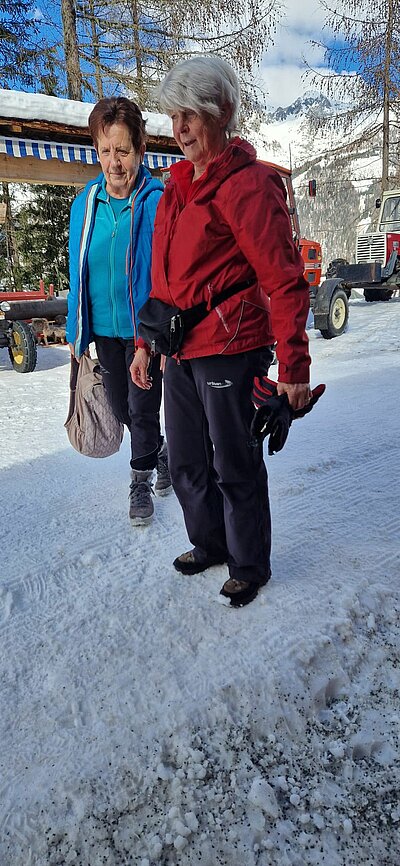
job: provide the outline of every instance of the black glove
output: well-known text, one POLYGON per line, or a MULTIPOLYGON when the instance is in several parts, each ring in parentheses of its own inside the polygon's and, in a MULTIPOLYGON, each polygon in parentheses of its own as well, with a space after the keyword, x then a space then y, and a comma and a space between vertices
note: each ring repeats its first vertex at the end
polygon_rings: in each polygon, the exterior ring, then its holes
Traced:
POLYGON ((293 418, 293 413, 286 394, 279 396, 270 396, 266 400, 256 411, 251 426, 251 435, 262 441, 269 435, 268 446, 268 453, 271 455, 281 450, 285 444, 293 418))
POLYGON ((312 390, 310 402, 300 410, 293 410, 290 405, 286 393, 278 396, 276 383, 265 376, 254 378, 252 397, 256 410, 251 426, 251 434, 256 438, 262 441, 269 434, 268 451, 270 455, 281 450, 285 444, 292 421, 309 413, 315 404, 325 391, 325 385, 321 384, 312 390))

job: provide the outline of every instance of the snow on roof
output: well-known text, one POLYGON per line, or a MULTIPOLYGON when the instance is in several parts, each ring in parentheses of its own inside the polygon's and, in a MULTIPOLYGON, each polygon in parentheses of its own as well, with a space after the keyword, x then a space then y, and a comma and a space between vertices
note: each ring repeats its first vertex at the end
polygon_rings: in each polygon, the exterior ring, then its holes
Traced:
MULTIPOLYGON (((0 116, 25 120, 44 120, 56 123, 83 128, 87 127, 89 115, 95 103, 86 103, 40 94, 36 94, 17 91, 0 89, 0 116)), ((172 127, 170 118, 166 115, 144 111, 143 115, 146 121, 146 129, 149 135, 172 137, 172 127)))

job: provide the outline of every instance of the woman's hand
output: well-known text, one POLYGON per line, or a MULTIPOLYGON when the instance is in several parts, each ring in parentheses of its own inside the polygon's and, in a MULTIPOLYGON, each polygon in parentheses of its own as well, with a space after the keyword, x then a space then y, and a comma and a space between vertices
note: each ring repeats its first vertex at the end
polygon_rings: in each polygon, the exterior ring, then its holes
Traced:
POLYGON ((309 383, 302 383, 290 384, 277 382, 277 389, 278 395, 287 394, 289 403, 293 410, 300 410, 308 404, 311 398, 311 393, 309 383))
POLYGON ((144 348, 137 348, 135 352, 134 358, 130 367, 130 372, 133 383, 145 390, 149 390, 152 386, 152 380, 148 375, 148 371, 150 360, 150 356, 144 348))
MULTIPOLYGON (((68 342, 68 346, 70 351, 71 357, 75 359, 78 364, 79 364, 80 358, 76 356, 74 345, 75 344, 69 343, 68 342)), ((88 347, 83 353, 85 356, 90 358, 90 348, 88 347)))

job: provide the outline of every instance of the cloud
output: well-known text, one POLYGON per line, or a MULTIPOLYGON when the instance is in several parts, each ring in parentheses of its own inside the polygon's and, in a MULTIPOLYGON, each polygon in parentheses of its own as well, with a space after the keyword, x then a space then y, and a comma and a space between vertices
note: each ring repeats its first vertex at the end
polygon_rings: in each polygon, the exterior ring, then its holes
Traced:
POLYGON ((295 30, 307 32, 314 32, 317 30, 322 30, 325 20, 326 14, 320 3, 315 0, 287 0, 283 5, 284 19, 284 23, 295 30))
POLYGON ((42 11, 39 7, 35 7, 30 16, 31 20, 33 20, 36 22, 44 22, 44 16, 42 11))
POLYGON ((318 41, 321 35, 319 31, 310 32, 298 31, 290 27, 280 28, 275 43, 268 51, 264 58, 263 63, 264 66, 275 65, 280 62, 291 62, 300 65, 305 57, 310 62, 322 62, 324 54, 324 47, 312 43, 312 40, 318 41))
POLYGON ((307 64, 314 69, 324 70, 324 48, 313 43, 326 42, 330 35, 328 29, 323 29, 325 21, 324 11, 316 0, 287 0, 284 9, 285 13, 278 28, 273 45, 269 47, 258 71, 258 76, 267 92, 267 102, 273 106, 287 106, 309 89, 314 89, 311 79, 305 75, 307 64))
POLYGON ((308 89, 302 80, 302 75, 304 68, 291 64, 281 64, 269 67, 261 71, 262 84, 267 94, 267 103, 272 107, 287 106, 292 103, 308 89))

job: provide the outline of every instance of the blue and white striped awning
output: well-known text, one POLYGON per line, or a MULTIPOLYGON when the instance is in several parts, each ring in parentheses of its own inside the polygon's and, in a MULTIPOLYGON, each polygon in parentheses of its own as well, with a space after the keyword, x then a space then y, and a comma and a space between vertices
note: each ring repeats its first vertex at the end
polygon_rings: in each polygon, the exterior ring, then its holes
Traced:
MULTIPOLYGON (((0 136, 0 153, 14 157, 25 157, 32 156, 42 160, 57 159, 63 162, 81 162, 87 164, 94 165, 98 163, 97 155, 94 147, 30 140, 0 136)), ((172 164, 181 160, 182 156, 173 154, 146 152, 144 158, 144 163, 149 169, 167 168, 172 164)))
POLYGON ((146 150, 144 157, 144 163, 149 169, 168 168, 173 164, 184 159, 183 155, 179 155, 156 153, 149 151, 148 153, 146 150))

